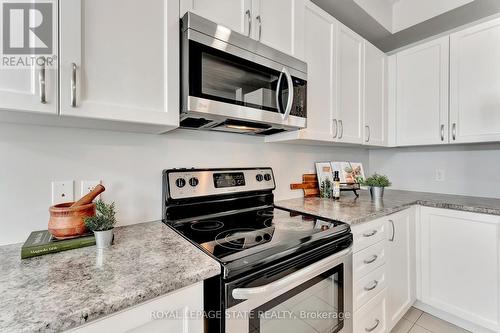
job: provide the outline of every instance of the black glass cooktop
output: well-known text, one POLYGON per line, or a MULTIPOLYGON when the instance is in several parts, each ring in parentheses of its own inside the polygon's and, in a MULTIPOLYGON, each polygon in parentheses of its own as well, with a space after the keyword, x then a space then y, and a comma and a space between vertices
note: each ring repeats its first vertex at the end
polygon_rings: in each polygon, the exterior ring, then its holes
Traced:
POLYGON ((221 215, 216 217, 196 220, 174 224, 173 227, 180 233, 224 264, 243 259, 243 264, 250 264, 263 258, 275 255, 285 255, 290 250, 296 251, 311 243, 329 241, 350 232, 349 226, 344 223, 330 220, 323 220, 310 216, 274 208, 260 210, 240 211, 236 213, 221 215))

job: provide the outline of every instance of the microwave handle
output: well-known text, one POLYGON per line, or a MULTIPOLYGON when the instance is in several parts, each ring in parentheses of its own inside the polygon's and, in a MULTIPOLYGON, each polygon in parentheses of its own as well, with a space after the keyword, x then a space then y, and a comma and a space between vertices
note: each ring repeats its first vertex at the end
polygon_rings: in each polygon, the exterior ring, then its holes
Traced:
POLYGON ((293 81, 292 77, 289 72, 286 68, 283 68, 282 72, 280 74, 277 85, 276 96, 276 100, 278 111, 282 114, 283 120, 286 120, 289 116, 291 112, 293 106, 294 96, 294 92, 293 81), (288 96, 287 104, 285 109, 283 113, 281 109, 280 108, 280 99, 282 91, 280 88, 283 75, 285 76, 287 80, 289 93, 288 96))
POLYGON ((337 264, 332 265, 332 261, 335 261, 346 255, 350 254, 351 250, 352 249, 348 248, 331 256, 287 276, 283 278, 263 286, 248 288, 237 288, 232 291, 232 295, 234 299, 243 300, 257 299, 261 297, 278 291, 288 287, 293 284, 298 284, 306 282, 326 271, 336 266, 337 264))

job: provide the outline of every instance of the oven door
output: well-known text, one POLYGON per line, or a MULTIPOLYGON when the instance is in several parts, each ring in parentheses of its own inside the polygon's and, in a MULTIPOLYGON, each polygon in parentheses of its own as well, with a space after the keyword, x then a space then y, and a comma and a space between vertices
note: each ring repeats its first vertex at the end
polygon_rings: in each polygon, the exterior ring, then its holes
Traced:
POLYGON ((189 30, 183 42, 182 51, 183 70, 182 77, 182 107, 184 115, 204 117, 208 119, 222 120, 229 119, 289 127, 302 128, 306 126, 306 103, 307 89, 306 74, 254 53, 235 46, 215 38, 189 30))
POLYGON ((230 291, 228 305, 240 302, 226 309, 225 324, 225 333, 262 333, 266 332, 329 333, 352 333, 352 254, 349 248, 307 266, 299 270, 283 276, 284 272, 277 270, 266 273, 258 281, 272 280, 268 284, 257 285, 255 280, 247 286, 241 285, 226 289, 230 291), (275 274, 280 277, 275 280, 275 274))

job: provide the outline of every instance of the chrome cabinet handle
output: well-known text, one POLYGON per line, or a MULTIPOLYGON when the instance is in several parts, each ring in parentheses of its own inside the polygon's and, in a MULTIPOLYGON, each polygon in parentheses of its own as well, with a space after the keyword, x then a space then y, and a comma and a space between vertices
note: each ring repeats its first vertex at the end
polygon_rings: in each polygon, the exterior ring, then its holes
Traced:
POLYGON ((344 133, 343 122, 344 121, 340 120, 339 121, 340 130, 339 139, 342 139, 344 133))
POLYGON ((391 222, 392 230, 392 235, 390 239, 389 240, 390 242, 394 242, 395 236, 395 225, 393 220, 389 220, 390 224, 391 222))
POLYGON ((370 259, 365 259, 364 262, 366 264, 370 264, 374 262, 378 259, 378 256, 377 255, 373 255, 370 259))
POLYGON ((372 230, 372 231, 368 233, 364 233, 363 236, 367 238, 370 237, 371 237, 377 234, 377 230, 372 230))
POLYGON ((38 77, 39 85, 40 102, 43 104, 45 104, 47 103, 46 98, 46 69, 45 64, 43 64, 40 69, 38 77))
POLYGON ((259 42, 261 40, 262 32, 262 20, 261 15, 258 15, 256 18, 257 22, 258 20, 259 28, 258 38, 259 42))
POLYGON ((371 135, 371 131, 369 126, 367 125, 366 124, 365 129, 366 127, 367 137, 365 141, 366 142, 368 143, 370 141, 371 135))
POLYGON ((373 326, 369 328, 365 328, 366 333, 367 332, 371 332, 375 330, 379 325, 380 324, 380 320, 376 319, 375 322, 375 324, 373 326))
POLYGON ((375 279, 372 283, 372 285, 368 287, 364 287, 364 290, 367 291, 371 291, 375 289, 378 285, 379 282, 376 280, 375 279))
POLYGON ((335 131, 333 137, 333 138, 337 138, 338 132, 338 123, 337 119, 333 119, 333 122, 335 126, 335 131))
POLYGON ((445 128, 444 124, 442 124, 440 130, 441 128, 441 141, 444 141, 445 131, 444 133, 445 128))
POLYGON ((455 142, 456 139, 456 130, 457 124, 455 123, 453 123, 452 128, 452 137, 455 142))
POLYGON ((72 107, 76 107, 77 105, 76 96, 77 82, 76 84, 77 76, 77 67, 76 63, 72 63, 71 83, 71 94, 70 99, 71 97, 71 105, 72 107))
POLYGON ((248 28, 248 37, 252 36, 251 35, 252 25, 252 18, 251 11, 248 9, 245 14, 247 16, 248 28))

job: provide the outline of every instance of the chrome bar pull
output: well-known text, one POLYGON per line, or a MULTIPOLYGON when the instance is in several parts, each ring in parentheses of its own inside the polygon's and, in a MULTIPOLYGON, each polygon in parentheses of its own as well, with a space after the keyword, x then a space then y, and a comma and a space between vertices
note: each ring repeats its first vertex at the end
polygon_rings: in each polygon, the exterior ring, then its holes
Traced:
POLYGON ((440 129, 441 131, 441 141, 444 141, 445 131, 445 126, 446 125, 442 124, 440 129))
POLYGON ((370 264, 374 262, 378 259, 378 256, 377 255, 373 255, 370 259, 365 259, 364 262, 366 264, 370 264))
POLYGON ((333 123, 335 127, 335 129, 334 133, 333 138, 337 138, 338 132, 338 123, 337 119, 333 119, 333 123))
POLYGON ((455 123, 453 123, 452 128, 452 137, 455 142, 456 139, 456 134, 457 124, 455 123))
POLYGON ((364 237, 368 238, 373 236, 377 234, 377 230, 372 230, 371 232, 365 233, 363 234, 363 238, 364 237))
POLYGON ((371 291, 375 289, 378 285, 379 282, 376 280, 374 280, 370 286, 368 286, 364 287, 364 290, 367 291, 371 291))
POLYGON ((44 63, 40 68, 38 77, 40 101, 42 104, 46 104, 47 103, 46 96, 46 67, 44 63))
POLYGON ((288 88, 288 97, 287 104, 285 112, 282 119, 286 120, 289 116, 291 112, 293 106, 294 98, 294 86, 293 79, 289 72, 286 68, 283 68, 283 73, 284 73, 287 80, 288 88))
POLYGON ((72 107, 76 107, 77 105, 76 96, 77 82, 76 84, 77 78, 77 67, 76 63, 72 63, 71 66, 72 66, 71 81, 70 86, 71 84, 71 95, 70 93, 71 105, 72 107))
POLYGON ((375 324, 373 326, 369 328, 365 328, 366 333, 367 332, 371 332, 375 330, 379 325, 380 324, 380 320, 376 319, 375 322, 375 324))
POLYGON ((262 33, 262 20, 261 15, 258 15, 256 18, 257 22, 258 20, 259 27, 258 40, 261 41, 262 33))
POLYGON ((340 120, 339 121, 340 130, 339 139, 342 139, 343 138, 344 130, 343 126, 343 122, 344 121, 340 120))
POLYGON ((366 129, 367 137, 365 141, 367 144, 370 140, 371 136, 371 131, 369 126, 367 124, 365 127, 366 129))
POLYGON ((389 220, 390 224, 391 222, 392 230, 392 235, 390 239, 389 240, 390 242, 394 242, 395 236, 395 225, 393 220, 389 220))
POLYGON ((245 12, 246 17, 247 15, 248 29, 248 37, 251 37, 252 23, 252 15, 250 9, 246 9, 248 10, 245 12))

